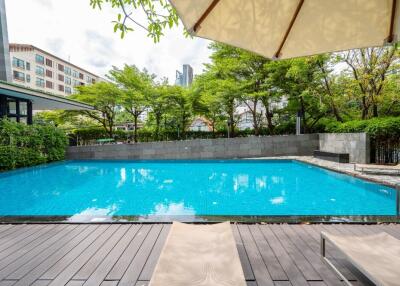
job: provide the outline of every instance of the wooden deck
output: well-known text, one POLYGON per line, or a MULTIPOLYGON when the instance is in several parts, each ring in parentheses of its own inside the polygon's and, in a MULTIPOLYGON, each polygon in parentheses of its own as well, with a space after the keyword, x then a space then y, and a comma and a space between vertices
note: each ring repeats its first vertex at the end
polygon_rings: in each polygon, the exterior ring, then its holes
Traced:
MULTIPOLYGON (((31 225, 0 225, 0 285, 32 285, 37 286, 52 285, 61 286, 96 285, 107 286, 122 285, 144 286, 148 284, 171 225, 164 224, 33 224, 31 225)), ((250 225, 232 225, 245 276, 249 286, 259 286, 270 285, 285 286, 310 285, 314 286, 331 285, 343 285, 336 275, 320 258, 320 243, 319 234, 321 230, 334 233, 362 235, 384 231, 400 239, 400 225, 250 225)), ((366 285, 355 271, 341 258, 340 253, 327 244, 327 256, 335 258, 335 263, 349 279, 355 281, 355 285, 366 285)))

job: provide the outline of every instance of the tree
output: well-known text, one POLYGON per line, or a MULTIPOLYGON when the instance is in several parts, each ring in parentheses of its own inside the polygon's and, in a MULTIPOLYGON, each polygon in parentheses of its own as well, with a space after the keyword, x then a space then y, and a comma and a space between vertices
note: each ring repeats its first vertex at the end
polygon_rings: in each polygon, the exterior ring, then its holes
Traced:
POLYGON ((166 97, 169 103, 169 114, 174 118, 176 118, 176 122, 178 122, 178 127, 181 132, 181 136, 184 136, 188 120, 191 115, 191 107, 192 105, 190 99, 189 92, 181 87, 179 86, 166 86, 166 97))
POLYGON ((121 99, 122 93, 121 91, 115 84, 107 82, 98 82, 94 84, 86 86, 81 86, 77 87, 78 93, 71 96, 71 98, 80 101, 84 102, 93 106, 95 110, 91 111, 87 110, 77 112, 86 116, 92 119, 101 124, 111 139, 113 136, 113 129, 115 124, 115 118, 117 111, 117 105, 121 99))
POLYGON ((103 5, 107 4, 117 11, 118 11, 117 18, 113 23, 114 25, 114 32, 119 31, 122 39, 127 32, 135 30, 133 27, 137 27, 148 32, 148 36, 153 39, 154 42, 159 42, 164 30, 178 25, 178 16, 174 8, 170 5, 169 1, 163 0, 90 0, 90 5, 95 9, 102 9, 103 5), (139 19, 144 18, 141 16, 144 15, 145 20, 142 23, 139 19))
POLYGON ((141 114, 148 108, 148 99, 150 95, 153 91, 153 80, 156 76, 148 74, 147 70, 140 71, 137 67, 133 65, 131 66, 125 65, 123 69, 119 69, 115 67, 110 72, 110 78, 116 82, 122 90, 121 104, 128 113, 131 114, 134 120, 134 142, 138 141, 137 139, 138 119, 141 114))
POLYGON ((393 46, 373 48, 357 49, 342 53, 339 58, 349 66, 348 74, 353 76, 354 80, 358 86, 360 92, 361 110, 362 108, 361 118, 365 119, 369 117, 378 117, 378 105, 381 95, 384 91, 387 80, 387 75, 392 67, 393 64, 398 62, 399 58, 399 50, 397 45, 393 46))
POLYGON ((150 114, 154 116, 155 122, 155 139, 157 142, 160 138, 160 128, 162 120, 164 115, 168 109, 169 103, 167 95, 168 95, 169 90, 167 82, 165 80, 161 83, 156 85, 150 94, 149 93, 148 99, 150 114))

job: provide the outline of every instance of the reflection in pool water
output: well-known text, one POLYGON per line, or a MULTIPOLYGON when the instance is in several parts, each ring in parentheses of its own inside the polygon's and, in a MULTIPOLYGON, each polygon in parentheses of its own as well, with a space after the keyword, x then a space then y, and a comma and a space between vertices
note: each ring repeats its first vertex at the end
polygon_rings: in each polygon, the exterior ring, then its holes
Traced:
POLYGON ((240 161, 123 161, 73 161, 0 174, 0 215, 68 215, 75 219, 90 216, 161 216, 165 217, 179 216, 196 217, 194 216, 243 215, 259 216, 272 215, 396 215, 396 191, 388 187, 364 181, 304 164, 290 161, 240 161))

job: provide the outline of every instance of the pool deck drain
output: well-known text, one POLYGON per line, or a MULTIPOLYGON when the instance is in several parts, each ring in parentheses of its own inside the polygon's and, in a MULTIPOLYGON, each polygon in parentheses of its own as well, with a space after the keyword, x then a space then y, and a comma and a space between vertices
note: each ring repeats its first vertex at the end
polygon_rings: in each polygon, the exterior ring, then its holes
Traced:
MULTIPOLYGON (((36 286, 51 285, 66 285, 70 286, 87 285, 98 285, 105 286, 124 285, 147 286, 150 279, 171 225, 165 224, 50 224, 13 225, 0 225, 0 285, 32 285, 36 286)), ((276 285, 280 286, 315 285, 344 285, 331 269, 320 258, 320 234, 322 230, 331 233, 355 235, 366 235, 384 231, 400 239, 400 225, 392 224, 368 225, 325 224, 301 225, 275 224, 231 224, 248 286, 276 285)), ((361 275, 344 260, 339 252, 328 244, 327 253, 333 260, 335 264, 349 280, 355 281, 354 285, 368 285, 361 275)))

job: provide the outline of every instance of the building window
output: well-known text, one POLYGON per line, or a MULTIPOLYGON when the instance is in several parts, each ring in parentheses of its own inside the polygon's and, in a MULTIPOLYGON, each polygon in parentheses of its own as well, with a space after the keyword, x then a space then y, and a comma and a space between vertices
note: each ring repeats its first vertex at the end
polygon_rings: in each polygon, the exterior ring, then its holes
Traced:
POLYGON ((72 74, 72 72, 71 68, 67 67, 65 67, 64 70, 65 74, 70 75, 72 74))
POLYGON ((26 70, 30 71, 30 63, 28 62, 26 62, 26 70))
POLYGON ((43 64, 44 64, 44 57, 38 54, 37 53, 35 57, 36 63, 43 64))
POLYGON ((25 62, 22 60, 15 57, 13 57, 13 66, 18 68, 25 69, 25 62))
POLYGON ((53 76, 53 72, 50 70, 46 70, 46 76, 52 78, 53 76))
POLYGON ((75 70, 74 69, 72 73, 73 77, 78 78, 79 76, 79 72, 75 70))
POLYGON ((36 86, 40 87, 44 87, 45 85, 45 80, 41 78, 36 78, 36 86))
POLYGON ((58 90, 62 92, 64 92, 64 85, 58 85, 58 90))
POLYGON ((84 75, 81 73, 79 73, 79 78, 83 80, 84 79, 84 75))
POLYGON ((16 80, 21 81, 25 81, 25 74, 22 72, 17 71, 13 71, 13 78, 16 80))
POLYGON ((96 83, 95 79, 92 79, 92 84, 95 84, 96 83))
POLYGON ((31 81, 31 77, 28 73, 26 76, 26 82, 30 83, 31 81))
POLYGON ((66 85, 65 89, 65 93, 67 94, 71 94, 72 92, 71 87, 67 87, 66 85))
POLYGON ((87 83, 91 83, 92 80, 90 76, 86 76, 86 81, 87 83))
POLYGON ((50 67, 54 66, 53 65, 53 64, 52 60, 51 60, 47 58, 46 59, 46 65, 50 67))
POLYGON ((44 76, 45 72, 45 69, 44 68, 40 66, 36 66, 36 74, 42 76, 44 76))
POLYGON ((65 77, 65 84, 71 85, 71 78, 69 77, 65 77))
POLYGON ((64 75, 60 74, 58 74, 58 80, 64 82, 64 75))
POLYGON ((20 100, 19 105, 20 116, 27 116, 28 114, 28 103, 23 101, 21 101, 20 100))
POLYGON ((63 72, 64 70, 64 65, 60 64, 58 64, 58 70, 63 72))
POLYGON ((46 88, 54 89, 53 88, 53 82, 49 81, 46 81, 46 88))

